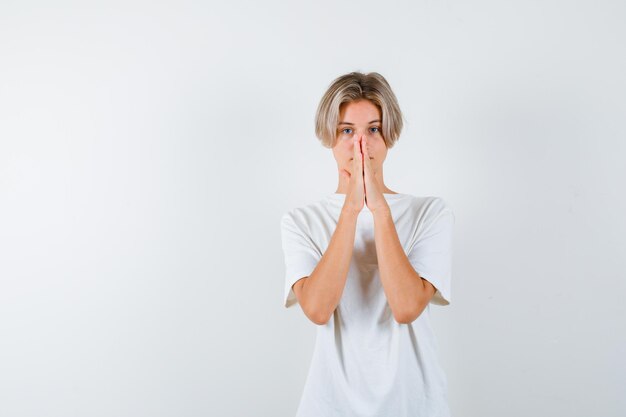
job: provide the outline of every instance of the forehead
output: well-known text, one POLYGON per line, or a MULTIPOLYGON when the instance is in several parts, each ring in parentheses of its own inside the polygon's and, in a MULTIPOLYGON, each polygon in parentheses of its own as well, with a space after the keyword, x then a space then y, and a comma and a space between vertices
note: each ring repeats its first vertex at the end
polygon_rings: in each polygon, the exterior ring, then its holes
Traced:
POLYGON ((381 113, 379 108, 373 102, 363 99, 365 100, 354 101, 342 104, 340 108, 340 118, 339 122, 344 121, 363 121, 368 122, 375 119, 380 118, 381 113))

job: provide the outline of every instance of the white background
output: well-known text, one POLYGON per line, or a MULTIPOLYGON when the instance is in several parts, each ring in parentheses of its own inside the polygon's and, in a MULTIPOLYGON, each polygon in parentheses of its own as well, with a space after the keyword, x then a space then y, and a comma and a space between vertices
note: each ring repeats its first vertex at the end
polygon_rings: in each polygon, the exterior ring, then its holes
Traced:
POLYGON ((299 309, 282 307, 284 276, 279 221, 285 210, 312 202, 337 189, 337 170, 332 154, 314 136, 313 118, 320 97, 333 79, 349 71, 380 71, 394 88, 406 120, 405 130, 385 161, 385 183, 396 192, 445 197, 456 214, 451 306, 430 308, 449 382, 450 404, 454 417, 621 416, 626 414, 625 256, 626 58, 626 4, 622 1, 567 1, 243 2, 27 2, 0 2, 0 416, 294 416, 315 341, 315 326, 299 309))

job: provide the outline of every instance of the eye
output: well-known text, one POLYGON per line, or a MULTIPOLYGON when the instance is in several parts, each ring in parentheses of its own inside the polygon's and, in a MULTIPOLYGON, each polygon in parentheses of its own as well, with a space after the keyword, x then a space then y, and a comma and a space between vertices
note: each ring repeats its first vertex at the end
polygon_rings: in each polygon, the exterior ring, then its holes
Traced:
POLYGON ((345 131, 350 131, 353 129, 348 128, 344 128, 344 129, 340 131, 345 134, 349 134, 352 132, 347 132, 345 131))
POLYGON ((379 127, 373 127, 369 129, 374 133, 379 133, 380 129, 379 131, 379 127))

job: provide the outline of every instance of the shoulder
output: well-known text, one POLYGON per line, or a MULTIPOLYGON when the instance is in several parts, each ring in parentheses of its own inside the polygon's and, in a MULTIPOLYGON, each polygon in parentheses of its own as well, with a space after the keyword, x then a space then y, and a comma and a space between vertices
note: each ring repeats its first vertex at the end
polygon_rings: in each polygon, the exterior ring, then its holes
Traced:
POLYGON ((436 216, 447 211, 452 212, 452 208, 448 201, 442 197, 438 196, 418 196, 407 194, 405 194, 406 197, 405 202, 415 211, 422 214, 426 217, 436 216))
POLYGON ((455 222, 455 216, 450 204, 442 197, 434 196, 430 196, 426 199, 423 223, 426 229, 435 230, 440 230, 444 229, 449 230, 455 222))
POLYGON ((323 200, 312 203, 291 208, 282 214, 280 222, 283 227, 289 225, 295 226, 302 229, 308 229, 308 226, 314 222, 317 217, 318 219, 323 208, 323 200))
POLYGON ((426 204, 430 210, 435 214, 440 214, 447 211, 452 212, 451 205, 443 197, 437 196, 427 196, 426 199, 426 204))
POLYGON ((447 225, 451 227, 455 222, 454 214, 451 206, 445 198, 438 196, 421 196, 407 195, 405 202, 406 206, 401 211, 411 213, 406 217, 417 231, 426 231, 436 225, 436 227, 443 227, 447 225))

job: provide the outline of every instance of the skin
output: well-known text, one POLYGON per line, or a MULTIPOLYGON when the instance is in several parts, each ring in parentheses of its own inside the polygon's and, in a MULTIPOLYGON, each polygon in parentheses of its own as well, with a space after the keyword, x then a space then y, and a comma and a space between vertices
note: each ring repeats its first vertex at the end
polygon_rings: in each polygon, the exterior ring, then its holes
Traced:
POLYGON ((336 227, 325 253, 311 275, 298 280, 293 286, 294 292, 305 314, 315 323, 321 325, 327 323, 339 303, 346 281, 353 249, 358 216, 365 203, 373 214, 375 242, 381 281, 388 303, 397 322, 407 324, 415 320, 422 312, 436 291, 434 286, 416 272, 410 263, 399 240, 391 212, 383 193, 397 194, 385 186, 383 178, 383 166, 387 153, 387 148, 381 132, 382 119, 380 109, 367 99, 345 103, 340 109, 337 140, 332 150, 338 167, 339 181, 336 193, 347 194, 336 227))
POLYGON ((343 104, 340 110, 336 142, 332 150, 338 167, 339 181, 336 193, 347 194, 346 201, 350 208, 357 211, 362 209, 365 196, 365 184, 370 192, 367 204, 370 210, 383 207, 387 204, 381 193, 397 194, 384 184, 383 173, 383 165, 388 151, 382 133, 382 116, 378 107, 368 100, 359 100, 343 104), (352 177, 353 172, 362 173, 363 178, 358 176, 352 177), (362 159, 365 151, 368 155, 366 159, 362 159), (354 180, 360 187, 355 187, 354 180))

